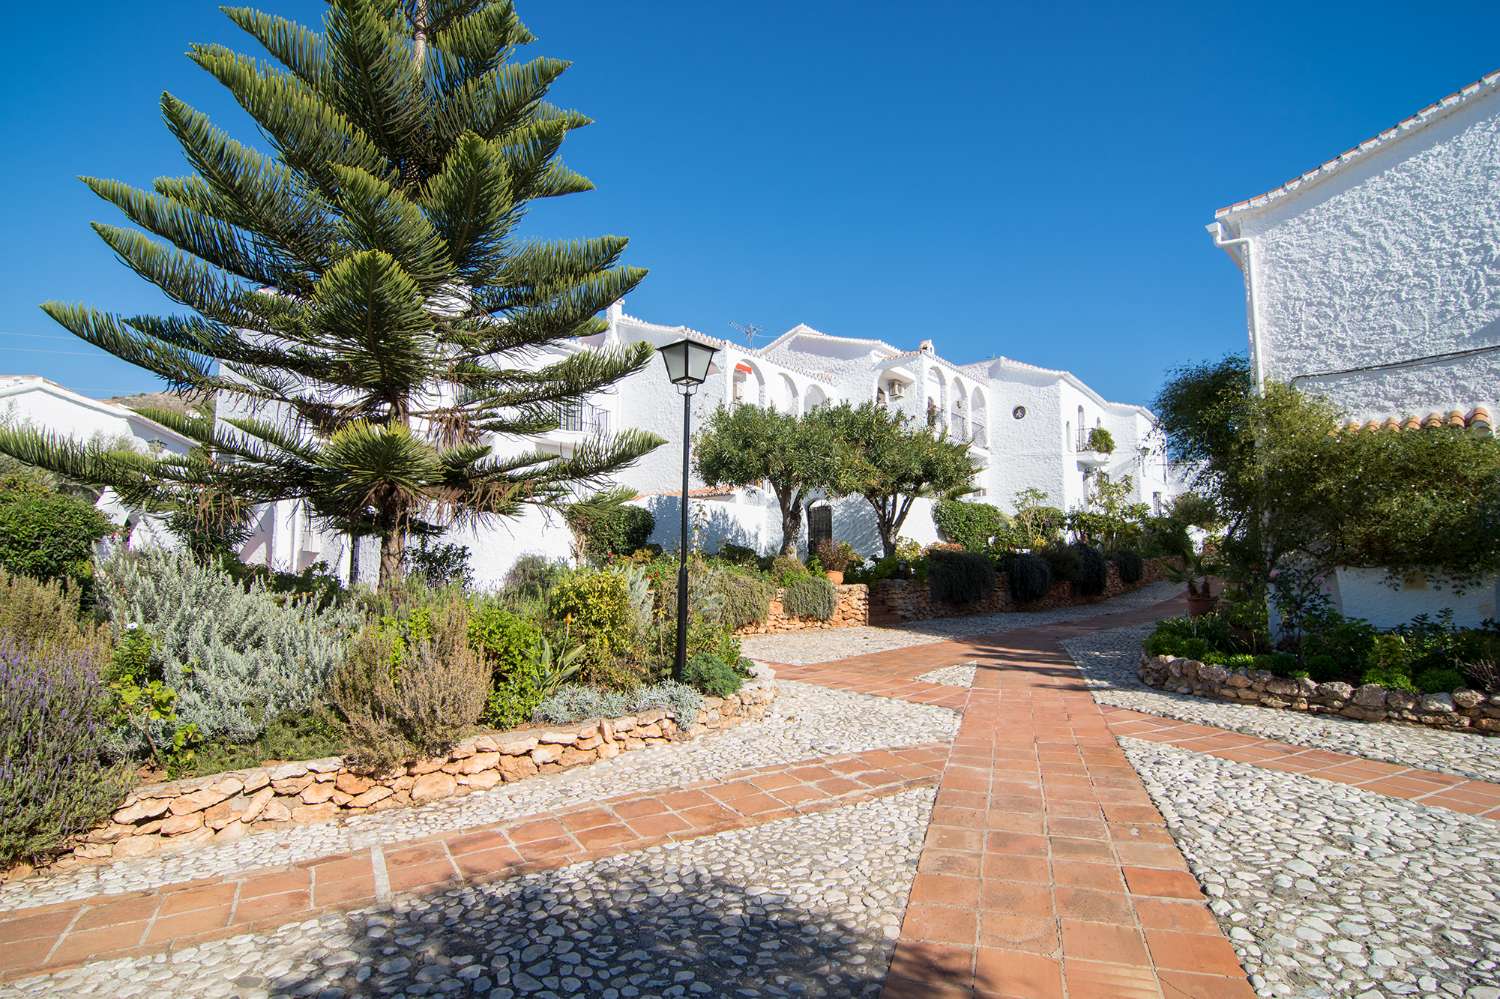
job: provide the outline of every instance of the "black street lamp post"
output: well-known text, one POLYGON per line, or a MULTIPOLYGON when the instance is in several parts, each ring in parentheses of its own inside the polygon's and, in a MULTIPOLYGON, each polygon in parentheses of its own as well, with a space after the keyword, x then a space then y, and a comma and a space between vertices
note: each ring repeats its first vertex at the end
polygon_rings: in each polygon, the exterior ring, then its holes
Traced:
POLYGON ((683 422, 680 560, 678 578, 675 677, 679 679, 685 674, 688 624, 688 579, 687 556, 689 533, 689 492, 691 413, 691 396, 708 376, 710 364, 718 348, 687 338, 659 348, 672 383, 678 386, 683 398, 683 422))

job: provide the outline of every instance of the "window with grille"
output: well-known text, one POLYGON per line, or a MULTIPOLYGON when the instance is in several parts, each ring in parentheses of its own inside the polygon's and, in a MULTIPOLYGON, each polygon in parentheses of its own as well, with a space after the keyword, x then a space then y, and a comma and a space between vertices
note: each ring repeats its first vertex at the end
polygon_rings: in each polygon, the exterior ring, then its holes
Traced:
POLYGON ((832 508, 828 504, 809 508, 808 513, 808 525, 809 553, 816 553, 819 544, 825 540, 831 541, 833 536, 832 529, 832 508))

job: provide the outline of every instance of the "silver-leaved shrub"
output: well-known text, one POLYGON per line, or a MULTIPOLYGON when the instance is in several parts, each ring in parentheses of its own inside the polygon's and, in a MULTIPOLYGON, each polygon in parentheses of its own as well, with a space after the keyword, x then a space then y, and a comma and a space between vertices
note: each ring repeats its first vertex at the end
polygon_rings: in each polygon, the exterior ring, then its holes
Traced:
POLYGON ((162 681, 177 692, 176 711, 179 724, 195 724, 201 737, 239 742, 254 740, 276 716, 309 708, 323 695, 333 670, 343 659, 348 639, 361 622, 355 609, 334 607, 319 611, 310 600, 277 601, 258 581, 247 588, 218 567, 200 563, 187 552, 153 549, 137 552, 118 552, 98 566, 97 599, 118 634, 134 627, 148 628, 162 681))

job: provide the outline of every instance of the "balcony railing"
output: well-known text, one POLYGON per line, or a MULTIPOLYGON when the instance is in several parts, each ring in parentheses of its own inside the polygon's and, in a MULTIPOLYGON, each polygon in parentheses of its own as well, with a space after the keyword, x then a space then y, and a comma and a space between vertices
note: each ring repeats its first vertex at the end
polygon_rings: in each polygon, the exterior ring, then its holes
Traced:
POLYGON ((560 431, 602 435, 609 432, 609 415, 607 411, 585 402, 572 401, 560 403, 559 408, 560 431))
POLYGON ((976 421, 971 424, 970 443, 984 448, 988 447, 985 424, 979 421, 976 421))

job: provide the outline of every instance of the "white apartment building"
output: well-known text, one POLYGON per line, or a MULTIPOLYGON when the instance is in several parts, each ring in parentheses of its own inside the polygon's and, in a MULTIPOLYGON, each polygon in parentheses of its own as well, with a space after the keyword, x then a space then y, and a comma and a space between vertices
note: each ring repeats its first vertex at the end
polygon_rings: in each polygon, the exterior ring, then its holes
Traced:
MULTIPOLYGON (((1071 510, 1084 504, 1093 475, 1132 476, 1135 499, 1160 507, 1175 492, 1149 410, 1107 401, 1072 374, 1001 358, 961 366, 939 357, 931 340, 908 352, 878 340, 829 335, 800 324, 763 347, 753 347, 629 316, 619 303, 608 312, 608 330, 562 348, 573 351, 641 341, 659 347, 687 335, 719 348, 710 376, 692 398, 695 428, 717 407, 752 403, 800 413, 826 404, 877 402, 939 427, 968 444, 977 466, 974 497, 1009 510, 1018 489, 1039 488, 1053 505, 1071 510), (1088 449, 1088 432, 1097 426, 1110 430, 1116 444, 1107 456, 1088 449)), ((656 516, 655 542, 672 549, 679 541, 683 402, 657 362, 563 414, 561 428, 533 441, 498 444, 506 449, 535 446, 565 454, 590 435, 630 427, 653 431, 669 442, 618 476, 656 516)), ((728 541, 768 552, 780 547, 780 516, 769 489, 707 489, 696 479, 691 483, 693 540, 711 552, 728 541)), ((469 546, 477 586, 497 585, 517 558, 528 552, 566 559, 572 539, 558 514, 531 509, 522 516, 481 529, 451 532, 447 539, 469 546)), ((268 507, 243 554, 246 559, 296 571, 321 559, 347 573, 347 539, 327 533, 293 503, 268 507)), ((804 521, 803 546, 820 533, 848 541, 867 556, 881 551, 874 521, 863 499, 812 503, 804 521)), ((938 540, 927 501, 918 501, 904 526, 903 535, 924 543, 938 540)), ((374 571, 374 552, 362 551, 361 572, 374 571)))
MULTIPOLYGON (((1258 384, 1280 381, 1336 402, 1352 425, 1414 432, 1439 423, 1489 435, 1500 387, 1500 73, 1496 71, 1275 189, 1219 210, 1207 230, 1244 274, 1251 364, 1258 384)), ((1496 615, 1497 589, 1488 586, 1459 596, 1417 578, 1392 588, 1380 569, 1340 570, 1332 582, 1334 601, 1346 612, 1388 627, 1449 606, 1463 625, 1496 615)))
MULTIPOLYGON (((962 366, 940 357, 930 339, 906 352, 880 340, 829 335, 800 324, 763 347, 752 347, 629 316, 619 303, 609 311, 606 332, 578 340, 532 362, 541 365, 567 352, 642 341, 657 347, 689 335, 719 348, 709 379, 693 396, 695 428, 717 407, 752 403, 800 413, 828 404, 877 402, 967 442, 977 468, 973 498, 1010 510, 1017 490, 1040 489, 1050 504, 1069 510, 1084 505, 1093 475, 1132 476, 1135 499, 1160 507, 1174 492, 1150 412, 1138 406, 1109 402, 1069 372, 1041 368, 1002 357, 962 366), (1116 442, 1112 454, 1097 453, 1087 446, 1090 429, 1107 428, 1116 442)), ((496 441, 497 449, 511 453, 536 447, 564 455, 591 435, 631 427, 653 431, 668 442, 618 477, 656 517, 655 541, 670 549, 679 543, 682 428, 682 400, 659 361, 562 414, 562 427, 535 440, 496 441)), ((300 502, 284 501, 260 509, 240 556, 247 562, 296 572, 322 561, 347 579, 351 562, 349 537, 327 529, 300 502)), ((517 558, 530 552, 561 559, 570 555, 572 536, 557 513, 531 508, 522 515, 474 529, 454 529, 444 540, 468 546, 477 586, 497 586, 517 558)), ((728 541, 768 552, 781 547, 779 512, 769 489, 708 489, 694 480, 691 511, 695 542, 711 552, 728 541)), ((123 409, 70 394, 64 412, 42 406, 55 395, 27 382, 27 418, 70 433, 119 430, 181 450, 187 442, 123 409)), ((864 555, 879 555, 880 545, 873 517, 862 498, 813 502, 804 517, 803 549, 811 536, 849 541, 864 555)), ((901 533, 921 543, 937 540, 929 502, 921 499, 914 506, 901 533)), ((368 579, 377 569, 378 551, 370 538, 360 550, 359 575, 368 579)), ((238 411, 244 400, 223 395, 218 402, 221 419, 238 411)))

